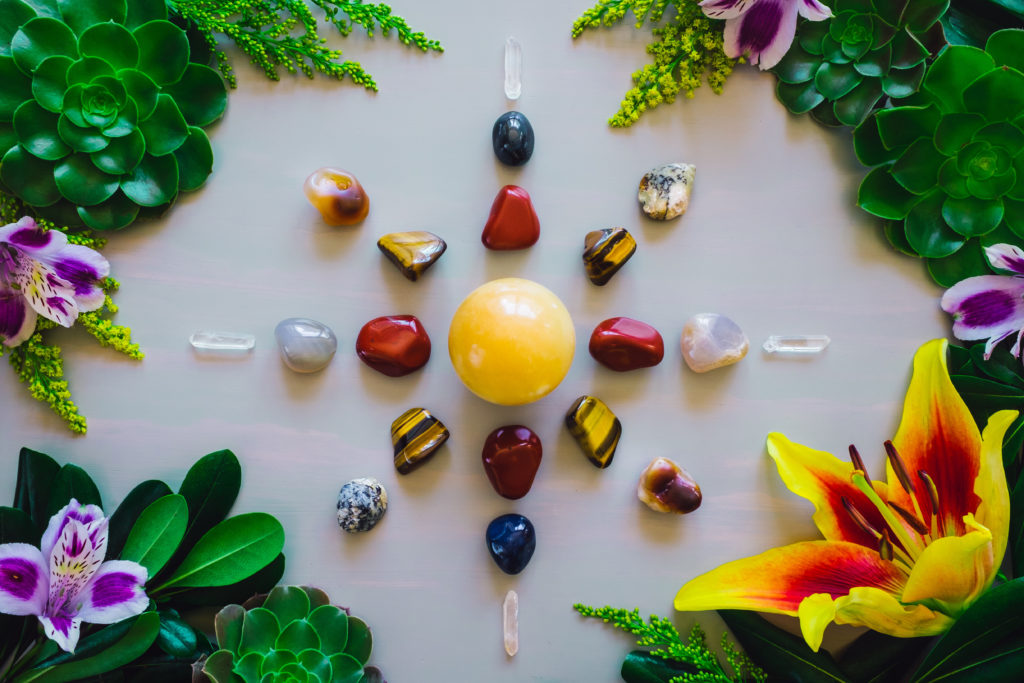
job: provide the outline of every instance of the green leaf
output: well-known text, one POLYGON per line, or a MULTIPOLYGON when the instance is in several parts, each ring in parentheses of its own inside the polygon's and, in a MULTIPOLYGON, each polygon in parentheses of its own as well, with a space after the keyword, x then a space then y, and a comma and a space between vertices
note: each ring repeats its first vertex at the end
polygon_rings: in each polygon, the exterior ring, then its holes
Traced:
POLYGON ((782 82, 790 84, 804 83, 812 79, 822 62, 821 57, 816 55, 812 55, 795 43, 772 70, 782 82))
POLYGON ((911 33, 904 29, 896 34, 891 44, 891 65, 894 70, 905 70, 921 65, 929 56, 929 51, 911 33))
POLYGON ((232 672, 233 664, 233 656, 231 652, 221 649, 210 655, 203 663, 202 672, 207 676, 215 683, 237 683, 237 679, 235 679, 232 672))
POLYGON ((884 47, 868 52, 853 65, 856 71, 866 77, 879 78, 889 71, 890 66, 891 56, 891 45, 885 45, 884 47))
POLYGON ((332 669, 332 678, 331 683, 355 683, 359 681, 363 671, 363 663, 350 655, 345 653, 340 653, 329 656, 332 669))
POLYGON ((978 371, 999 382, 1024 390, 1024 379, 1014 370, 1020 367, 1020 362, 1003 348, 997 347, 989 359, 984 358, 985 344, 975 344, 969 350, 970 357, 978 371))
POLYGON ((142 206, 159 206, 172 201, 177 195, 179 174, 177 163, 173 155, 155 157, 147 154, 135 169, 121 180, 121 189, 130 200, 142 206))
POLYGON ((170 22, 162 20, 155 20, 142 25, 133 30, 133 34, 140 49, 139 62, 139 70, 146 74, 157 84, 163 86, 177 82, 182 76, 189 62, 189 46, 185 32, 170 22))
POLYGON ((894 149, 905 147, 922 137, 931 137, 940 119, 940 115, 937 109, 933 106, 920 107, 916 106, 905 106, 889 109, 880 110, 876 115, 880 138, 887 148, 894 149))
POLYGON ((77 35, 81 36, 86 29, 95 24, 108 22, 123 23, 126 17, 126 0, 90 0, 86 2, 79 0, 57 0, 61 15, 65 22, 74 30, 77 35))
POLYGON ((857 126, 869 116, 876 106, 883 95, 881 83, 876 79, 870 78, 863 81, 849 93, 835 102, 834 109, 837 119, 846 126, 857 126))
POLYGON ((814 80, 815 87, 828 99, 835 100, 847 94, 859 84, 863 78, 850 64, 835 64, 826 62, 817 70, 814 80))
POLYGON ((126 69, 118 72, 117 76, 125 88, 130 98, 136 105, 139 120, 144 120, 151 116, 155 109, 160 89, 148 76, 138 70, 126 69))
MULTIPOLYGON (((284 673, 287 666, 297 664, 297 656, 291 652, 280 650, 271 650, 264 659, 262 671, 265 675, 269 672, 277 672, 284 673)), ((289 682, 294 679, 290 677, 283 677, 277 680, 285 682, 289 682)))
POLYGON ((983 235, 995 229, 1003 219, 1004 209, 1002 200, 985 200, 969 197, 961 199, 950 197, 944 201, 942 208, 942 217, 953 230, 967 237, 983 235))
POLYGON ((170 558, 178 547, 184 535, 187 524, 188 512, 186 500, 181 496, 174 493, 159 499, 151 504, 142 512, 129 535, 122 553, 122 559, 134 561, 146 568, 150 577, 155 576, 170 558))
POLYGON ((1024 150, 1024 134, 1018 126, 1004 122, 1000 122, 988 125, 976 131, 974 140, 986 141, 997 147, 1001 147, 1012 155, 1024 150))
POLYGON ((922 82, 926 69, 923 63, 912 68, 904 70, 892 70, 881 79, 883 92, 891 98, 899 99, 909 97, 918 91, 922 82))
POLYGON ((227 516, 239 493, 241 484, 241 468, 237 457, 229 450, 219 450, 203 456, 189 469, 178 492, 187 500, 189 511, 189 522, 184 541, 185 547, 191 547, 208 531, 227 516))
POLYGON ((82 222, 91 229, 101 231, 120 229, 134 222, 140 211, 140 207, 125 196, 122 192, 118 191, 107 200, 97 205, 86 207, 77 207, 77 212, 82 222))
POLYGON ((827 682, 844 682, 848 681, 831 657, 823 651, 813 652, 802 639, 785 632, 753 613, 730 610, 718 610, 719 614, 747 654, 771 677, 778 677, 782 680, 798 680, 806 683, 827 682))
POLYGON ((971 195, 982 200, 996 200, 1003 196, 1016 183, 1016 174, 1011 168, 1008 173, 994 176, 986 180, 979 180, 971 176, 966 177, 967 187, 971 195))
POLYGON ((0 181, 17 196, 33 207, 43 207, 52 205, 60 199, 60 194, 54 179, 54 164, 34 157, 18 147, 11 147, 0 161, 0 181))
POLYGON ((119 111, 114 119, 107 127, 103 128, 103 134, 109 138, 114 139, 130 135, 138 130, 137 124, 138 120, 137 111, 134 101, 128 101, 124 107, 119 111))
MULTIPOLYGON (((1024 575, 1024 477, 1020 477, 1012 488, 1011 495, 1011 517, 1008 544, 1012 566, 1015 573, 1024 575)), ((1024 423, 1024 416, 1018 417, 1018 421, 1024 423)), ((1015 452, 1011 457, 1016 457, 1015 452)))
POLYGON ((372 635, 370 630, 366 623, 360 618, 350 616, 347 623, 348 627, 348 637, 345 649, 345 653, 351 656, 364 665, 369 658, 372 651, 372 635))
POLYGON ((310 613, 310 602, 306 593, 298 586, 276 586, 268 595, 263 607, 275 613, 281 624, 287 624, 295 620, 303 619, 310 613))
POLYGON ((332 674, 332 669, 329 658, 324 653, 317 649, 307 649, 298 653, 298 663, 304 670, 317 676, 320 681, 330 682, 332 674))
POLYGON ((12 58, 0 55, 0 121, 9 122, 13 120, 14 112, 27 100, 31 98, 32 94, 31 83, 19 69, 12 58))
POLYGON ((41 159, 49 161, 57 161, 72 151, 64 142, 58 133, 58 116, 42 108, 33 100, 27 100, 15 111, 13 123, 14 130, 23 149, 41 159))
POLYGON ((249 652, 257 652, 261 654, 269 653, 273 647, 281 628, 276 616, 271 612, 263 608, 256 608, 246 611, 243 622, 238 653, 243 655, 249 652))
POLYGON ((23 24, 11 40, 11 53, 15 62, 25 75, 31 76, 37 66, 49 56, 62 55, 72 58, 78 58, 77 40, 69 28, 63 22, 47 17, 36 17, 23 24))
POLYGON ((967 111, 964 107, 963 92, 964 84, 972 82, 983 74, 992 70, 995 66, 994 60, 982 50, 973 47, 953 45, 943 51, 931 65, 922 85, 922 89, 930 93, 940 102, 943 112, 958 112, 967 111))
POLYGON ((241 639, 242 626, 245 618, 246 610, 237 604, 229 604, 221 609, 215 617, 214 624, 216 639, 219 647, 234 652, 238 650, 241 639))
POLYGON ((161 156, 169 154, 180 147, 188 136, 188 125, 171 96, 162 92, 158 97, 156 108, 150 117, 139 124, 139 128, 145 137, 147 153, 154 156, 161 156))
POLYGON ((316 630, 321 640, 321 649, 326 652, 344 652, 348 639, 348 615, 339 607, 332 605, 321 605, 311 612, 307 620, 316 630))
POLYGON ((94 165, 86 154, 77 153, 67 157, 54 168, 54 177, 61 194, 72 203, 85 206, 96 205, 110 198, 118 190, 119 178, 102 172, 94 165))
POLYGON ((73 499, 77 500, 80 505, 94 504, 102 509, 102 500, 97 487, 89 475, 79 466, 72 464, 65 464, 57 474, 52 483, 51 495, 48 506, 48 517, 54 515, 73 499))
POLYGON ((36 538, 38 542, 50 519, 49 506, 53 482, 60 470, 60 465, 48 455, 24 447, 20 449, 14 501, 14 507, 28 514, 38 533, 36 538))
POLYGON ((1012 408, 1017 409, 1024 401, 1024 389, 1007 385, 990 379, 965 375, 955 375, 951 377, 958 391, 969 405, 996 410, 1012 408))
POLYGON ((776 93, 778 98, 789 111, 795 114, 805 114, 826 100, 824 96, 819 92, 812 81, 801 84, 790 84, 780 81, 776 87, 776 93))
POLYGON ((33 661, 33 668, 37 669, 79 660, 89 657, 101 652, 123 638, 130 630, 138 617, 127 619, 105 627, 88 635, 80 640, 73 653, 66 652, 60 649, 55 642, 47 641, 38 651, 33 661))
POLYGON ((896 219, 905 218, 920 199, 917 195, 908 192, 893 178, 887 167, 880 167, 871 171, 864 179, 859 187, 857 203, 864 210, 872 214, 883 218, 896 219))
POLYGON ((800 27, 796 39, 801 48, 812 54, 821 55, 821 43, 823 39, 828 33, 828 22, 803 22, 800 27))
POLYGON ((964 145, 968 144, 973 138, 974 134, 987 124, 983 116, 971 113, 951 113, 942 116, 935 130, 934 140, 937 148, 944 154, 948 156, 955 156, 964 145))
POLYGON ((997 66, 1008 66, 1019 71, 1024 71, 1024 31, 1006 29, 994 33, 989 37, 985 46, 985 51, 992 56, 997 66))
POLYGON ((18 508, 6 507, 0 507, 0 544, 13 543, 23 543, 36 544, 40 538, 32 521, 28 514, 18 508))
POLYGON ((948 10, 950 0, 913 0, 908 3, 902 18, 910 30, 916 32, 923 32, 933 25, 948 10))
POLYGON ((964 91, 963 97, 967 111, 975 112, 984 116, 989 122, 1013 120, 1024 112, 1024 73, 1005 67, 988 72, 971 83, 964 91))
POLYGON ((167 9, 165 4, 165 0, 134 0, 128 4, 127 15, 124 25, 131 29, 135 28, 150 21, 167 19, 167 9))
POLYGON ((11 56, 11 41, 19 28, 23 24, 37 15, 31 7, 18 0, 4 0, 0 5, 0 56, 11 56))
POLYGON ((240 603, 245 601, 254 595, 266 593, 281 581, 285 569, 286 561, 284 554, 279 554, 270 564, 244 580, 228 586, 219 587, 190 589, 180 594, 176 594, 174 598, 179 604, 194 606, 216 606, 231 602, 240 603))
POLYGON ((887 240, 892 248, 906 255, 913 257, 919 257, 920 255, 909 243, 906 237, 904 221, 895 221, 889 220, 884 222, 883 227, 883 231, 887 240))
POLYGON ((206 66, 190 63, 179 81, 164 88, 163 92, 171 95, 189 125, 203 127, 207 126, 222 116, 227 104, 227 91, 223 80, 218 72, 206 66))
POLYGON ((112 138, 106 148, 92 154, 91 158, 96 167, 109 174, 118 175, 130 173, 141 161, 145 153, 145 144, 143 136, 139 131, 135 130, 127 136, 112 138))
POLYGON ((1004 212, 1004 221, 1007 226, 1017 237, 1024 237, 1024 202, 1017 201, 1012 199, 1003 198, 1004 212))
POLYGON ((160 627, 156 641, 156 645, 164 652, 178 659, 193 659, 198 656, 197 652, 199 644, 199 639, 195 630, 182 619, 175 610, 161 610, 159 614, 160 618, 160 627))
POLYGON ((966 180, 957 169, 955 158, 948 158, 939 169, 938 180, 938 184, 949 196, 957 198, 965 198, 970 196, 966 180))
POLYGON ((877 166, 895 160, 902 150, 891 150, 883 144, 878 131, 877 116, 869 116, 853 131, 853 138, 854 150, 858 159, 865 166, 877 166))
POLYGON ((108 534, 107 557, 118 558, 130 532, 136 520, 145 508, 158 499, 171 494, 171 490, 164 482, 157 480, 148 480, 139 484, 130 491, 108 520, 108 534))
POLYGON ((70 117, 65 113, 60 116, 57 127, 61 139, 76 151, 88 154, 102 150, 109 145, 109 140, 94 128, 79 126, 73 123, 70 117))
POLYGON ((937 151, 932 140, 928 138, 920 138, 913 142, 892 166, 891 173, 895 180, 907 190, 916 194, 922 194, 934 189, 938 181, 938 169, 947 159, 937 151))
POLYGON ((111 77, 115 75, 115 71, 108 63, 101 59, 94 57, 83 57, 72 63, 67 72, 67 81, 69 86, 76 84, 88 85, 95 79, 102 76, 106 76, 111 77))
POLYGON ((179 189, 183 191, 189 191, 197 189, 203 185, 211 173, 213 165, 213 151, 208 138, 203 130, 192 125, 189 129, 189 135, 185 142, 174 153, 179 169, 179 189))
POLYGON ((934 281, 942 287, 949 288, 961 280, 978 275, 991 274, 988 264, 978 243, 974 240, 969 240, 967 244, 951 256, 938 259, 928 259, 927 266, 929 273, 934 281))
POLYGON ((840 668, 850 680, 865 683, 880 683, 903 680, 916 662, 933 641, 927 638, 898 638, 869 630, 858 638, 847 648, 838 662, 840 668))
POLYGON ((622 679, 627 683, 669 683, 673 678, 688 674, 698 674, 701 670, 687 663, 667 660, 642 650, 636 650, 627 654, 622 664, 620 674, 622 679))
POLYGON ((275 643, 275 649, 288 651, 297 654, 306 649, 320 649, 320 640, 312 626, 302 619, 290 623, 282 622, 286 624, 275 643))
POLYGON ((61 113, 63 106, 63 99, 67 86, 67 71, 73 61, 68 57, 59 55, 47 58, 40 63, 33 75, 31 85, 31 91, 34 98, 43 108, 55 113, 61 113))
POLYGON ((945 197, 941 192, 934 192, 913 207, 906 219, 905 230, 907 241, 920 256, 931 258, 940 258, 949 256, 963 247, 967 238, 949 228, 942 217, 942 208, 945 197))
POLYGON ((133 35, 125 27, 115 23, 100 23, 92 26, 83 32, 79 39, 78 46, 82 55, 101 59, 116 70, 127 69, 134 69, 138 66, 139 56, 139 48, 133 35))

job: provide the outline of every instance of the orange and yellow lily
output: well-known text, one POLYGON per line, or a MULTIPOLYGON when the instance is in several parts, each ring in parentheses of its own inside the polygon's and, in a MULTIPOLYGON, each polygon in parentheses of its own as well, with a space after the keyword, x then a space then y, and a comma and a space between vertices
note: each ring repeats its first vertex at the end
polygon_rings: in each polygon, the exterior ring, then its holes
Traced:
POLYGON ((852 464, 793 442, 777 432, 768 436, 767 447, 786 486, 815 505, 814 521, 824 538, 772 549, 756 556, 731 562, 690 581, 679 590, 674 603, 677 610, 744 609, 798 616, 805 642, 817 652, 825 629, 831 622, 864 626, 893 636, 906 637, 940 634, 992 584, 1006 549, 1009 520, 1009 496, 1002 463, 1002 440, 1017 411, 1000 411, 991 416, 982 434, 951 382, 946 364, 946 340, 934 340, 921 347, 915 355, 913 372, 897 434, 887 445, 887 482, 871 481, 855 448, 850 446, 852 464))

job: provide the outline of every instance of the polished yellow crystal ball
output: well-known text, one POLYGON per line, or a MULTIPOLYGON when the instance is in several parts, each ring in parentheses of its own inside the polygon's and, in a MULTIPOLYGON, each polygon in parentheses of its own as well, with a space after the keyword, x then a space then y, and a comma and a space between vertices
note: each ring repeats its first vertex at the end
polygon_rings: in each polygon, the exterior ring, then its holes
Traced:
POLYGON ((485 400, 502 405, 519 405, 538 400, 555 389, 569 371, 575 348, 575 334, 571 317, 561 300, 551 291, 535 282, 518 278, 503 278, 486 283, 469 294, 456 311, 449 330, 449 353, 456 372, 468 389, 485 400))

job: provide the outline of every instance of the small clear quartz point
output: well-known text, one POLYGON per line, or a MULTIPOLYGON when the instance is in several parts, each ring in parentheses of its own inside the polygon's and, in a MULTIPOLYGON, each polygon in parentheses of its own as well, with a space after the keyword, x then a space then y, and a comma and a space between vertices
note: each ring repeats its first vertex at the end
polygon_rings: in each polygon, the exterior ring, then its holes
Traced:
POLYGON ((221 332, 205 330, 200 330, 192 334, 189 339, 190 344, 196 349, 201 350, 224 351, 247 351, 253 349, 255 345, 255 338, 253 334, 241 333, 221 332))
POLYGON ((511 36, 506 39, 504 57, 504 89, 506 97, 511 100, 516 100, 520 97, 522 88, 521 76, 522 72, 522 46, 516 38, 511 36))
POLYGON ((772 335, 767 338, 762 347, 765 352, 770 353, 807 355, 820 353, 830 344, 830 338, 825 335, 772 335))
POLYGON ((504 646, 506 653, 510 656, 515 656, 518 651, 518 596, 515 590, 509 590, 504 599, 503 606, 503 634, 504 646))

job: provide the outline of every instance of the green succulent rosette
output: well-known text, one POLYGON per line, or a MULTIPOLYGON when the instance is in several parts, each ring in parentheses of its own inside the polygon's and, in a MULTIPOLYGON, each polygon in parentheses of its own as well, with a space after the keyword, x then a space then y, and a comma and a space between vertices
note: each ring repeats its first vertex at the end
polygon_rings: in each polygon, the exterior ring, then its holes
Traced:
POLYGON ((773 70, 779 79, 777 86, 777 98, 792 112, 798 114, 809 113, 825 124, 856 126, 884 102, 884 98, 900 99, 914 94, 922 82, 928 58, 945 44, 943 30, 939 20, 948 8, 950 0, 837 0, 833 3, 834 17, 826 22, 800 21, 795 41, 786 55, 773 70))
POLYGON ((190 47, 184 30, 167 20, 167 9, 161 0, 0 0, 0 186, 57 224, 103 230, 126 227, 141 214, 159 214, 173 203, 179 192, 200 188, 212 170, 213 151, 203 128, 222 116, 226 105, 226 88, 219 74, 208 66, 190 61, 190 47))
POLYGON ((885 230, 892 244, 904 252, 927 258, 932 279, 947 287, 967 277, 990 272, 981 248, 996 243, 1024 244, 1024 30, 1007 29, 992 34, 984 50, 967 46, 949 46, 929 68, 919 92, 904 106, 880 110, 854 131, 855 152, 863 164, 876 167, 863 179, 858 192, 859 207, 889 221, 885 230))

